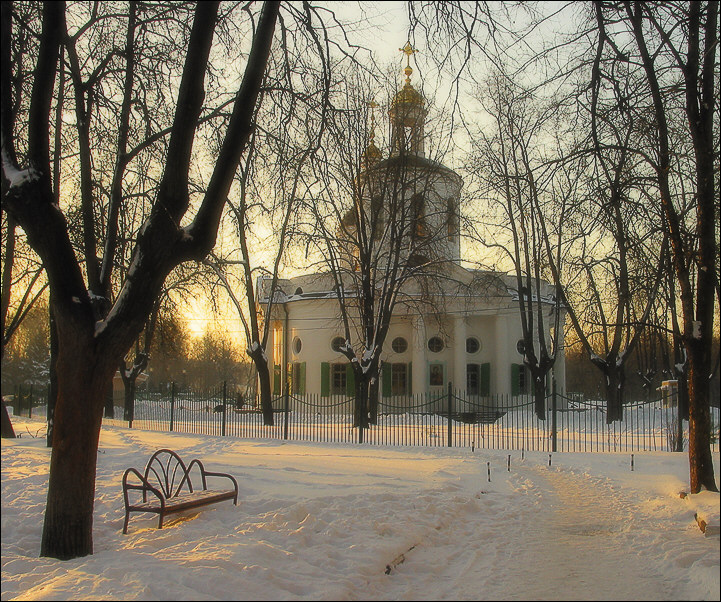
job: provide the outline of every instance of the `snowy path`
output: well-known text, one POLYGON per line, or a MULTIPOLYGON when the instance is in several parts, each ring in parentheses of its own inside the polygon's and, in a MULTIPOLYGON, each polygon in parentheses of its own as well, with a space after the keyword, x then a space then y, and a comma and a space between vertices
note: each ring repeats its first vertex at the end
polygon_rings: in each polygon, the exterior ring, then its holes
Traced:
POLYGON ((93 555, 65 562, 38 557, 50 454, 43 438, 33 438, 36 422, 14 418, 24 438, 2 441, 2 600, 676 600, 719 600, 719 537, 703 537, 693 518, 696 510, 718 525, 719 496, 710 492, 680 499, 677 492, 687 486, 687 459, 683 454, 637 453, 635 472, 630 472, 627 454, 554 453, 552 468, 543 453, 517 454, 508 472, 505 454, 450 448, 399 448, 251 440, 104 427, 98 452, 93 555), (241 492, 239 505, 221 504, 168 521, 160 531, 153 516, 134 516, 128 535, 123 535, 122 474, 128 466, 143 466, 152 452, 165 446, 176 450, 185 458, 201 457, 207 467, 236 476, 241 492), (385 567, 403 553, 406 559, 386 575, 385 567), (486 465, 491 465, 492 482, 488 482, 486 465))
POLYGON ((629 551, 631 530, 655 530, 664 528, 663 524, 648 524, 646 514, 640 519, 635 518, 634 504, 603 482, 541 466, 526 466, 513 472, 512 485, 526 499, 520 504, 505 510, 493 497, 493 493, 480 494, 484 503, 478 516, 466 515, 441 527, 407 554, 404 562, 394 569, 382 598, 386 599, 569 600, 649 600, 673 599, 674 582, 650 571, 649 562, 636 551, 629 551), (496 513, 495 520, 489 520, 487 513, 496 513))

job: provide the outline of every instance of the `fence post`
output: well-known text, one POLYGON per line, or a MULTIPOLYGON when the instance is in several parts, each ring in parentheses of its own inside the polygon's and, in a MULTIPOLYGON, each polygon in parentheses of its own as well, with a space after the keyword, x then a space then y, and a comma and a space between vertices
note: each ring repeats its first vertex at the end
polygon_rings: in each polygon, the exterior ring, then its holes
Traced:
POLYGON ((448 416, 447 417, 447 431, 448 447, 452 447, 452 430, 453 426, 452 421, 452 384, 450 381, 448 384, 447 407, 448 416))
POLYGON ((289 422, 289 392, 287 382, 284 393, 284 425, 283 434, 284 440, 288 440, 289 422))
POLYGON ((171 405, 170 420, 170 424, 169 428, 170 432, 173 432, 174 415, 175 397, 175 381, 172 381, 171 386, 171 405))
POLYGON ((552 414, 552 451, 557 453, 557 386, 555 376, 552 380, 552 408, 551 406, 552 414))
POLYGON ((226 436, 226 412, 227 390, 227 381, 223 381, 223 386, 222 409, 222 419, 221 432, 221 436, 226 436))
POLYGON ((363 444, 364 440, 364 431, 367 420, 367 411, 366 406, 368 391, 367 383, 363 383, 362 388, 359 384, 360 380, 356 378, 355 394, 356 402, 359 406, 358 426, 359 430, 358 439, 358 444, 363 444))

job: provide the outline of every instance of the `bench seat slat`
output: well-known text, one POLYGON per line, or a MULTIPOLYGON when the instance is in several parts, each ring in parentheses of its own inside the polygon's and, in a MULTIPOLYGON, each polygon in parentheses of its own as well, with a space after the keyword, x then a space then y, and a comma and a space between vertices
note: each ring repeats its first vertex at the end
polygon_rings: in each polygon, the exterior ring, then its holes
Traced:
MULTIPOLYGON (((235 498, 235 492, 231 490, 200 490, 192 493, 184 492, 174 497, 165 500, 165 513, 173 512, 231 499, 235 498)), ((152 500, 132 505, 132 510, 143 511, 159 511, 160 503, 156 498, 152 500)))

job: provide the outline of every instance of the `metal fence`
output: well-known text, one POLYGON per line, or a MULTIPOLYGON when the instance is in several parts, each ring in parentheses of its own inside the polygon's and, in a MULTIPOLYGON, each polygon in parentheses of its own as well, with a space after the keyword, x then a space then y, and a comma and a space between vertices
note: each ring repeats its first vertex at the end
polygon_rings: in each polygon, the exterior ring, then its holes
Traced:
MULTIPOLYGON (((561 452, 679 451, 687 449, 688 423, 678 419, 676 396, 671 394, 659 399, 624 404, 622 420, 608 423, 605 402, 585 399, 578 395, 549 394, 546 399, 546 416, 543 420, 536 417, 532 396, 467 396, 449 388, 440 394, 380 398, 371 424, 361 430, 354 423, 355 399, 345 396, 285 395, 272 398, 274 425, 265 425, 257 399, 248 399, 225 384, 206 391, 178 390, 173 382, 163 393, 139 391, 130 420, 122 407, 115 407, 115 418, 106 418, 104 423, 140 429, 235 437, 393 446, 438 446, 561 452)), ((33 390, 20 389, 16 395, 15 412, 33 415, 33 390)), ((713 452, 719 451, 719 408, 711 408, 713 452)), ((36 387, 36 414, 44 413, 44 399, 36 387)))

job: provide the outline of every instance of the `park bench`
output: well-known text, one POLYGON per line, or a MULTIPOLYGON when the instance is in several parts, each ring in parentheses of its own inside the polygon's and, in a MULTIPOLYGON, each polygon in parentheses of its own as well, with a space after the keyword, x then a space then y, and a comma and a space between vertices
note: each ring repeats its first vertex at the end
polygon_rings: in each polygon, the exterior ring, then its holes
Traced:
POLYGON ((195 458, 187 466, 176 452, 168 449, 157 450, 150 458, 142 475, 136 468, 128 468, 125 472, 122 480, 125 509, 123 533, 126 534, 131 512, 144 512, 159 514, 158 529, 162 528, 164 519, 167 515, 231 499, 237 506, 238 488, 237 481, 230 474, 206 471, 201 461, 195 458), (230 479, 233 488, 221 489, 208 489, 208 477, 230 479))

